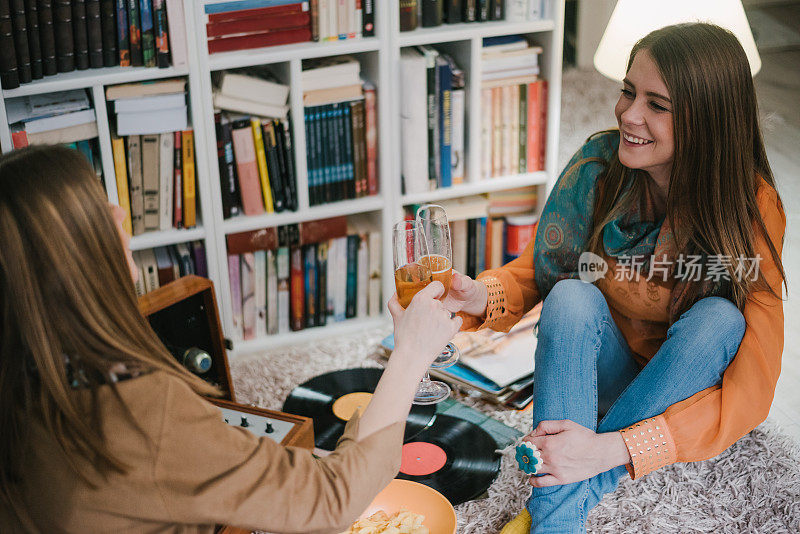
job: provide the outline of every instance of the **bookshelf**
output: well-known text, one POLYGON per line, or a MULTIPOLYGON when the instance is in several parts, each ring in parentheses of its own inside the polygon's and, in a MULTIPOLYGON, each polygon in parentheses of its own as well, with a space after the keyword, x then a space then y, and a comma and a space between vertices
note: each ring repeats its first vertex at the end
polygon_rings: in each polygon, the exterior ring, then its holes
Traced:
MULTIPOLYGON (((557 161, 560 111, 564 0, 546 0, 545 19, 522 22, 493 22, 452 24, 400 33, 398 0, 376 3, 375 37, 342 41, 301 43, 208 55, 203 7, 209 0, 184 0, 188 66, 180 69, 113 67, 60 74, 10 90, 3 90, 0 100, 0 147, 4 153, 13 147, 4 103, 8 98, 80 88, 88 88, 97 115, 98 139, 109 199, 113 202, 117 199, 105 90, 110 85, 182 76, 187 78, 188 99, 195 138, 198 222, 195 228, 148 232, 131 239, 131 248, 136 250, 197 240, 205 245, 209 276, 215 282, 223 327, 228 338, 233 326, 232 307, 227 265, 226 236, 238 232, 345 215, 370 214, 382 233, 382 284, 383 300, 394 292, 391 228, 402 216, 403 206, 534 185, 539 186, 539 208, 558 177, 557 161), (299 210, 292 212, 223 218, 212 96, 211 72, 266 64, 290 88, 289 99, 295 157, 299 210), (379 195, 314 206, 309 206, 303 106, 302 60, 351 54, 361 62, 362 76, 377 87, 379 195), (400 53, 404 46, 433 45, 451 55, 466 73, 466 112, 467 174, 462 184, 436 190, 403 195, 401 191, 400 53), (524 34, 545 51, 539 56, 540 76, 548 81, 545 170, 486 179, 480 178, 481 86, 481 50, 483 37, 524 34)), ((322 327, 234 342, 234 354, 354 332, 383 323, 384 317, 350 319, 322 327)))

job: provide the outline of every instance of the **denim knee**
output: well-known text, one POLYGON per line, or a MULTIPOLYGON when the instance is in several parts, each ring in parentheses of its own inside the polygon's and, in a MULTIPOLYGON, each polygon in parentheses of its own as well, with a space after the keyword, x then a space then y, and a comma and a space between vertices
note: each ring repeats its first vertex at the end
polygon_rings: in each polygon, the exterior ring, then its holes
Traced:
POLYGON ((608 308, 605 298, 599 289, 593 285, 576 279, 566 279, 557 282, 548 294, 544 301, 541 316, 540 331, 551 322, 555 325, 573 325, 577 327, 591 324, 608 308))
POLYGON ((722 340, 726 345, 727 352, 733 357, 737 351, 746 328, 746 322, 742 314, 732 301, 721 297, 713 296, 700 299, 686 311, 680 317, 668 330, 667 337, 673 335, 685 318, 692 327, 693 335, 711 337, 722 340))

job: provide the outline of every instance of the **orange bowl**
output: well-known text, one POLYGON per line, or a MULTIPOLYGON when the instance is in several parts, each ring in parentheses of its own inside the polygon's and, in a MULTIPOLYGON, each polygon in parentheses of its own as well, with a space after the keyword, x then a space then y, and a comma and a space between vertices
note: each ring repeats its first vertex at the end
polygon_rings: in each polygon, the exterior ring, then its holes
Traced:
POLYGON ((390 484, 379 493, 360 518, 365 518, 380 510, 384 511, 390 516, 399 511, 404 510, 426 516, 422 524, 429 528, 430 534, 455 534, 457 522, 454 509, 450 502, 439 492, 425 485, 411 481, 399 479, 393 479, 390 484))

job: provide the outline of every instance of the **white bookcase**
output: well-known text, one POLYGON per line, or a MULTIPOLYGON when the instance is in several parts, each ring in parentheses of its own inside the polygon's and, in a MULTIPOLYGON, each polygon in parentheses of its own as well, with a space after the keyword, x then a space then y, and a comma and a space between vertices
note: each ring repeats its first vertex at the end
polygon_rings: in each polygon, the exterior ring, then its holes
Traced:
MULTIPOLYGON (((100 153, 110 201, 117 199, 105 90, 108 85, 180 76, 187 76, 192 125, 195 133, 197 168, 198 227, 190 229, 149 232, 132 238, 130 247, 136 250, 196 240, 204 240, 210 278, 214 281, 226 336, 232 331, 232 310, 226 256, 226 235, 233 233, 342 215, 369 213, 379 222, 383 240, 383 273, 382 286, 384 299, 394 291, 391 228, 401 218, 404 205, 433 201, 539 184, 540 209, 558 175, 557 162, 560 114, 564 0, 547 0, 546 19, 526 22, 494 22, 457 24, 399 32, 398 0, 376 2, 375 37, 328 43, 306 43, 208 55, 206 45, 203 0, 184 0, 189 67, 182 69, 114 67, 59 74, 2 92, 0 100, 0 146, 5 153, 13 148, 6 116, 5 99, 79 88, 89 88, 97 115, 100 153), (268 65, 289 86, 299 206, 298 211, 223 219, 212 99, 211 72, 256 65, 268 65), (362 75, 377 87, 380 195, 310 207, 308 202, 301 76, 303 59, 354 54, 361 61, 362 75), (466 74, 466 110, 467 176, 463 184, 424 193, 401 195, 400 75, 399 60, 402 47, 429 44, 450 53, 466 74), (545 171, 487 179, 480 179, 480 125, 481 49, 483 37, 524 33, 545 50, 540 58, 541 77, 549 81, 545 171)), ((246 341, 234 341, 235 354, 356 331, 384 322, 384 317, 359 319, 246 341)))

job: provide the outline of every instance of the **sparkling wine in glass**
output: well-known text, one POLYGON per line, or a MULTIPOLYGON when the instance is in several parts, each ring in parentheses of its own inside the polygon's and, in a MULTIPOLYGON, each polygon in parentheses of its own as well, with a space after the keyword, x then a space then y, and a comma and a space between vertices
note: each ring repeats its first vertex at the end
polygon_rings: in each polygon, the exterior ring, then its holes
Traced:
MULTIPOLYGON (((441 282, 444 286, 445 290, 440 299, 444 299, 449 291, 452 279, 452 248, 450 228, 445 209, 439 205, 427 204, 417 210, 416 219, 422 226, 428 244, 428 255, 422 257, 419 262, 431 270, 433 279, 441 282)), ((440 354, 432 364, 432 368, 444 368, 452 365, 460 358, 460 352, 452 342, 447 344, 440 354)))
MULTIPOLYGON (((429 256, 427 243, 422 225, 417 221, 402 221, 393 227, 393 249, 396 287, 399 303, 405 309, 411 302, 415 294, 432 282, 434 278, 430 266, 430 262, 420 261, 429 256)), ((443 382, 431 380, 427 371, 419 385, 414 398, 414 404, 435 404, 447 398, 451 392, 449 386, 443 382)))

